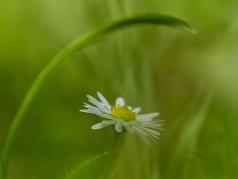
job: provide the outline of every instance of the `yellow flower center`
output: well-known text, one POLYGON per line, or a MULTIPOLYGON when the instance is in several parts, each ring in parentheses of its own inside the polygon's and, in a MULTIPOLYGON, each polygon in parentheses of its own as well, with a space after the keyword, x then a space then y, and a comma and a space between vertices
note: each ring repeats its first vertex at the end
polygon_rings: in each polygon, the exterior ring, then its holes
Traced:
POLYGON ((136 116, 136 113, 131 111, 128 107, 124 106, 115 106, 113 107, 112 108, 112 113, 111 113, 113 117, 119 118, 124 120, 126 121, 130 121, 135 120, 136 116))

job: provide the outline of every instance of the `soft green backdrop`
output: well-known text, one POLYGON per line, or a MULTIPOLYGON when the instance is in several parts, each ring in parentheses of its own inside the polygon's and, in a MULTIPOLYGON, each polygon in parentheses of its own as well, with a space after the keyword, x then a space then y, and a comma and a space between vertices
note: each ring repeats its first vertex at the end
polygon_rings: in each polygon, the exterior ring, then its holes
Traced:
POLYGON ((143 112, 160 111, 160 119, 166 120, 165 130, 161 132, 161 138, 159 142, 150 146, 146 146, 134 136, 127 135, 126 141, 118 146, 118 150, 122 153, 106 170, 107 176, 117 179, 172 179, 176 178, 187 179, 234 179, 238 178, 238 132, 236 128, 238 124, 238 24, 238 2, 234 0, 103 0, 19 0, 5 1, 1 0, 0 7, 0 150, 1 150, 10 124, 23 97, 38 73, 56 53, 74 39, 95 27, 106 23, 113 19, 144 13, 164 13, 176 16, 189 22, 198 32, 195 36, 178 30, 164 27, 148 27, 126 30, 110 36, 103 41, 76 54, 70 62, 66 62, 51 76, 35 101, 26 119, 19 130, 13 147, 10 165, 10 178, 29 179, 47 179, 62 178, 75 166, 84 160, 108 150, 115 144, 113 130, 109 128, 101 131, 92 131, 89 126, 101 119, 78 112, 86 98, 86 94, 95 95, 97 90, 103 93, 113 103, 116 96, 123 96, 130 105, 143 107, 143 112))

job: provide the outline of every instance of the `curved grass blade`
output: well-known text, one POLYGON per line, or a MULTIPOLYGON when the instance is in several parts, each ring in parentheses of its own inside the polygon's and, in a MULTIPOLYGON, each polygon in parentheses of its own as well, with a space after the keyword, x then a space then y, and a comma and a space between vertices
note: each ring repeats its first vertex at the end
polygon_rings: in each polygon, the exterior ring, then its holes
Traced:
POLYGON ((200 109, 188 119, 188 121, 182 129, 181 127, 181 134, 178 138, 177 143, 174 148, 174 149, 171 154, 168 167, 166 174, 166 178, 170 179, 174 178, 178 178, 182 176, 179 174, 181 174, 184 168, 188 161, 188 157, 190 156, 190 153, 194 148, 198 141, 198 138, 202 127, 206 118, 207 113, 212 97, 212 92, 210 92, 209 96, 207 96, 201 105, 200 109))
POLYGON ((67 176, 62 179, 97 179, 101 176, 103 175, 107 162, 109 156, 107 152, 98 155, 85 161, 81 164, 80 164, 74 169, 66 175, 67 176))
POLYGON ((8 161, 11 146, 15 137, 16 132, 19 126, 23 120, 37 94, 48 77, 61 63, 69 59, 73 54, 75 52, 81 49, 94 43, 101 38, 111 33, 124 28, 137 26, 142 25, 157 25, 168 26, 182 29, 189 32, 195 32, 185 21, 179 19, 172 16, 159 14, 148 14, 146 15, 142 15, 134 17, 131 17, 120 20, 115 21, 101 28, 99 28, 88 33, 77 39, 62 50, 56 55, 40 73, 30 88, 22 102, 20 106, 10 127, 8 135, 4 146, 1 160, 2 166, 2 179, 7 179, 8 161))

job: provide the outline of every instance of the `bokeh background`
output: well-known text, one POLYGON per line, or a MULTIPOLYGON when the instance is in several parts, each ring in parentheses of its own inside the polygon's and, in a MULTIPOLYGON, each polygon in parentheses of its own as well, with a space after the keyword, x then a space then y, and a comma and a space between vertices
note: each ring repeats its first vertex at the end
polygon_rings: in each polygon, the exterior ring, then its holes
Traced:
MULTIPOLYGON (((121 154, 104 169, 104 176, 115 179, 172 179, 176 178, 183 179, 234 179, 238 178, 238 132, 237 128, 238 106, 238 4, 237 0, 98 0, 13 0, 11 1, 1 1, 0 10, 0 149, 1 151, 10 125, 20 103, 36 76, 55 54, 73 40, 86 32, 111 20, 144 13, 166 13, 186 20, 199 32, 195 35, 176 29, 161 27, 146 26, 125 30, 109 36, 102 41, 75 54, 71 60, 65 63, 51 75, 38 96, 17 133, 11 156, 9 172, 11 179, 50 179, 63 178, 71 169, 89 158, 109 150, 115 143, 113 130, 109 128, 98 131, 91 131, 90 126, 101 119, 78 112, 86 98, 86 94, 96 95, 96 91, 101 91, 112 104, 117 96, 123 96, 130 105, 143 107, 143 112, 160 111, 160 119, 166 120, 159 142, 150 146, 145 145, 135 136, 127 134, 124 142, 117 146, 121 154)), ((95 169, 91 169, 90 173, 99 172, 95 169)))

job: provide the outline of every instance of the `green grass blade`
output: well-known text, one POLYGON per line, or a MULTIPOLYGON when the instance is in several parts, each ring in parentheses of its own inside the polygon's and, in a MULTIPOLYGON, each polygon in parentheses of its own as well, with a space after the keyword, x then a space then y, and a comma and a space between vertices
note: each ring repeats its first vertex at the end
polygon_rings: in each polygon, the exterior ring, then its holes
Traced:
POLYGON ((142 15, 134 17, 127 18, 120 20, 115 21, 93 31, 92 31, 77 39, 62 50, 56 55, 40 73, 30 88, 22 102, 12 123, 10 127, 9 131, 3 150, 1 162, 2 164, 2 179, 7 179, 8 161, 10 149, 12 145, 16 132, 23 119, 30 107, 37 94, 48 77, 61 63, 69 59, 73 54, 75 52, 85 47, 95 43, 96 41, 109 34, 118 30, 129 27, 134 27, 134 26, 150 24, 151 25, 159 25, 168 26, 185 30, 191 32, 195 31, 184 21, 174 17, 166 15, 158 14, 150 14, 148 15, 142 15))
POLYGON ((183 176, 180 174, 182 173, 184 168, 187 163, 189 154, 197 143, 198 138, 203 124, 206 117, 207 111, 213 94, 209 94, 211 95, 207 96, 203 103, 201 105, 200 109, 191 116, 188 120, 184 127, 180 129, 181 133, 181 134, 175 142, 174 149, 171 154, 168 167, 166 174, 166 178, 171 179, 171 178, 175 178, 179 176, 183 176))
POLYGON ((108 160, 109 155, 105 151, 105 153, 98 155, 85 161, 81 164, 80 164, 75 168, 68 174, 62 179, 96 179, 100 178, 103 174, 108 160))

